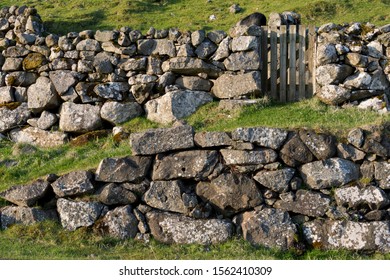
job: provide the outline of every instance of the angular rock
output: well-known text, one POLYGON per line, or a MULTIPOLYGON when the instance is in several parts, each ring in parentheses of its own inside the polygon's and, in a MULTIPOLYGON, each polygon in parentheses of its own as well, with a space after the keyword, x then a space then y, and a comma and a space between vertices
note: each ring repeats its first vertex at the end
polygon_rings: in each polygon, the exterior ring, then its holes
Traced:
POLYGON ((354 162, 363 160, 367 154, 362 151, 349 144, 339 143, 337 146, 337 153, 338 157, 348 160, 350 160, 354 161, 354 162))
POLYGON ((58 121, 58 117, 54 114, 47 111, 43 111, 37 122, 37 125, 39 129, 45 130, 49 129, 58 121))
POLYGON ((46 60, 45 56, 39 53, 31 53, 26 57, 24 58, 22 63, 23 69, 23 70, 30 71, 35 71, 44 65, 47 64, 47 60, 46 60))
POLYGON ((74 86, 77 82, 77 80, 75 77, 75 73, 71 71, 67 70, 59 70, 55 71, 51 71, 49 74, 50 79, 59 95, 63 95, 64 94, 68 91, 70 87, 74 86))
POLYGON ((186 151, 174 153, 166 155, 158 155, 154 163, 152 179, 155 181, 159 180, 184 179, 194 179, 198 181, 206 179, 213 171, 218 161, 218 154, 216 151, 198 150, 191 151, 186 151))
POLYGON ((291 133, 288 139, 285 143, 282 148, 280 152, 280 156, 285 163, 290 166, 295 167, 305 163, 311 162, 314 160, 314 156, 308 148, 296 133, 291 133))
POLYGON ((146 84, 136 84, 131 87, 131 92, 133 96, 137 103, 142 104, 144 104, 150 97, 153 93, 154 83, 148 83, 146 84))
POLYGON ((31 184, 25 185, 12 186, 12 187, 0 193, 0 197, 17 205, 20 206, 32 207, 48 193, 50 186, 50 184, 46 181, 39 179, 31 184))
POLYGON ((351 95, 351 90, 337 85, 325 85, 318 91, 316 96, 324 103, 330 105, 339 105, 350 99, 351 95))
POLYGON ((387 190, 390 189, 390 163, 386 162, 376 162, 374 163, 375 169, 375 179, 379 182, 379 186, 383 189, 387 190))
POLYGON ((4 107, 0 107, 0 133, 2 133, 14 128, 25 124, 30 117, 31 113, 28 109, 27 103, 23 103, 15 109, 13 110, 10 109, 5 106, 4 107))
POLYGON ((142 57, 140 58, 131 58, 121 61, 119 65, 118 64, 119 68, 125 71, 142 71, 146 70, 147 60, 147 58, 146 57, 142 57))
POLYGON ((260 95, 261 91, 261 79, 260 72, 256 71, 243 74, 239 74, 235 75, 231 74, 223 74, 214 82, 214 86, 212 90, 213 94, 220 99, 237 97, 244 96, 260 95))
POLYGON ((156 211, 152 211, 145 214, 153 237, 160 242, 168 244, 200 244, 207 245, 221 243, 226 241, 232 237, 234 232, 232 223, 228 220, 210 219, 193 219, 182 215, 158 212, 156 211))
POLYGON ((320 66, 322 65, 334 63, 338 61, 338 58, 337 51, 334 44, 320 44, 317 49, 317 56, 316 61, 317 59, 317 65, 320 66))
POLYGON ((7 87, 0 87, 0 105, 3 104, 10 103, 15 101, 14 95, 14 91, 15 91, 13 87, 5 86, 7 87))
POLYGON ((354 69, 350 66, 343 64, 326 64, 328 65, 319 66, 316 70, 316 79, 317 83, 321 86, 323 86, 331 84, 337 85, 343 83, 344 80, 353 73, 354 69))
POLYGON ((15 58, 20 57, 24 57, 26 56, 31 52, 24 47, 20 46, 11 46, 7 48, 6 48, 3 53, 5 57, 11 57, 15 58))
POLYGON ((247 52, 238 52, 230 54, 230 56, 224 60, 224 64, 227 70, 232 71, 237 71, 241 70, 250 71, 256 71, 260 69, 261 67, 261 62, 259 54, 257 51, 249 51, 247 52))
POLYGON ((81 195, 94 192, 94 186, 92 181, 93 175, 90 171, 75 171, 64 175, 59 178, 51 184, 55 193, 57 197, 65 197, 81 195))
POLYGON ((220 44, 224 38, 228 37, 227 36, 226 32, 222 30, 215 30, 207 33, 207 38, 209 39, 216 44, 220 44))
POLYGON ((57 209, 60 219, 61 223, 64 228, 68 230, 73 231, 80 227, 87 227, 92 225, 102 216, 107 212, 106 208, 103 204, 95 202, 84 202, 82 201, 78 202, 61 198, 57 200, 57 209))
POLYGON ((100 114, 102 119, 107 121, 114 125, 120 124, 128 121, 143 114, 143 109, 138 103, 134 102, 127 102, 125 103, 113 101, 111 102, 105 102, 101 108, 100 114))
POLYGON ((260 148, 255 150, 249 151, 242 150, 222 149, 220 151, 223 157, 224 161, 226 165, 251 165, 266 164, 270 163, 275 162, 277 158, 277 154, 274 150, 270 149, 262 149, 260 148))
POLYGON ((253 143, 257 145, 277 150, 279 149, 286 139, 288 134, 288 131, 281 129, 276 128, 258 127, 254 127, 250 128, 238 128, 232 132, 232 139, 236 141, 243 141, 253 143))
POLYGON ((184 118, 194 113, 197 109, 199 107, 207 103, 212 102, 213 99, 210 93, 200 91, 180 90, 175 90, 164 95, 158 98, 148 101, 145 105, 145 110, 147 118, 150 120, 164 124, 170 123, 176 120, 184 118))
POLYGON ((35 83, 38 77, 36 73, 20 71, 15 71, 17 72, 12 72, 7 74, 6 77, 6 84, 9 86, 18 86, 27 87, 35 83))
POLYGON ((58 107, 60 103, 60 99, 57 93, 54 85, 49 78, 41 76, 37 79, 36 83, 30 86, 27 91, 28 101, 28 108, 34 113, 39 113, 46 110, 54 109, 58 107))
POLYGON ((368 66, 369 62, 369 57, 358 53, 355 53, 351 52, 346 55, 346 59, 345 62, 350 65, 354 67, 362 68, 366 68, 368 66))
POLYGON ((93 65, 98 73, 103 74, 109 74, 113 72, 114 71, 114 67, 111 61, 111 57, 108 53, 104 52, 100 52, 95 56, 93 61, 93 65))
POLYGON ((199 45, 203 42, 206 37, 206 32, 203 30, 197 30, 191 33, 191 42, 195 47, 199 45))
POLYGON ((44 148, 51 148, 61 146, 65 144, 68 140, 67 134, 59 131, 55 131, 51 132, 49 131, 43 130, 37 127, 27 127, 23 129, 16 129, 11 131, 10 134, 11 139, 16 143, 25 143, 44 148))
POLYGON ((248 51, 253 50, 258 51, 260 46, 260 44, 259 37, 253 36, 241 36, 233 38, 232 43, 232 52, 248 51))
POLYGON ((95 180, 97 181, 117 183, 128 182, 138 182, 143 180, 146 176, 149 170, 151 163, 151 158, 147 157, 129 156, 130 157, 116 158, 107 158, 102 160, 97 168, 96 173, 95 180))
POLYGON ((284 200, 280 200, 274 203, 273 206, 275 208, 300 214, 313 217, 320 217, 324 216, 330 207, 331 199, 327 196, 323 194, 311 191, 305 190, 298 190, 295 195, 294 199, 290 201, 284 200))
POLYGON ((362 148, 362 147, 364 143, 365 135, 364 137, 364 132, 362 129, 358 128, 351 130, 348 134, 348 139, 347 137, 348 142, 357 148, 362 148))
POLYGON ((36 208, 8 206, 1 209, 0 221, 1 229, 6 229, 12 225, 16 224, 29 225, 47 220, 53 220, 57 221, 58 217, 55 210, 44 210, 36 208))
POLYGON ((86 39, 84 40, 79 42, 76 46, 76 50, 81 51, 91 51, 98 52, 102 51, 100 44, 97 40, 91 39, 86 39))
POLYGON ((250 209, 262 204, 263 200, 261 193, 257 187, 255 181, 244 175, 240 174, 230 174, 224 173, 214 179, 210 183, 200 182, 196 187, 196 192, 203 200, 211 203, 222 214, 229 217, 242 211, 250 209))
POLYGON ((186 57, 175 57, 165 61, 162 65, 162 70, 165 72, 171 72, 184 75, 190 75, 194 76, 202 73, 206 73, 209 77, 214 78, 218 77, 222 70, 219 68, 198 58, 186 57))
POLYGON ((95 34, 94 35, 95 40, 99 41, 100 42, 105 42, 114 41, 116 40, 118 36, 118 32, 110 30, 102 30, 104 31, 97 30, 95 34))
POLYGON ((122 239, 134 238, 138 232, 138 220, 132 212, 132 206, 122 206, 124 207, 119 207, 107 212, 107 213, 99 223, 97 227, 100 232, 104 234, 107 234, 112 237, 122 239))
POLYGON ((359 179, 359 168, 357 165, 350 161, 338 158, 332 158, 321 161, 317 161, 308 163, 301 166, 300 170, 301 176, 304 181, 306 185, 313 189, 322 189, 327 188, 338 187, 359 179))
POLYGON ((114 183, 110 183, 103 187, 99 192, 99 198, 98 196, 99 201, 106 205, 126 205, 135 203, 137 201, 137 197, 134 193, 123 186, 114 183))
POLYGON ((371 89, 370 86, 373 80, 371 75, 365 72, 361 72, 359 71, 354 74, 346 78, 343 85, 344 85, 345 88, 352 89, 371 89))
POLYGON ((372 210, 377 210, 382 209, 387 206, 390 202, 385 192, 381 189, 374 186, 366 186, 361 188, 355 185, 356 186, 351 186, 340 188, 335 189, 335 198, 338 205, 356 209, 363 207, 368 207, 372 210))
POLYGON ((273 171, 261 171, 256 174, 253 178, 254 179, 261 184, 267 188, 279 193, 287 192, 289 188, 289 184, 295 173, 295 169, 291 168, 286 168, 282 169, 273 171))
POLYGON ((233 144, 233 142, 229 135, 225 132, 197 132, 194 137, 195 144, 203 148, 213 147, 224 146, 229 146, 233 144))
POLYGON ((192 76, 182 76, 176 80, 176 84, 185 89, 191 90, 194 91, 205 91, 207 92, 211 90, 212 84, 209 80, 198 77, 192 76))
POLYGON ((99 129, 102 125, 100 114, 100 107, 87 104, 75 104, 70 102, 66 102, 62 104, 60 112, 60 120, 59 124, 60 130, 68 132, 72 132, 83 133, 99 129))
POLYGON ((210 58, 216 61, 220 61, 230 56, 230 51, 229 46, 231 42, 231 38, 229 37, 227 37, 222 40, 213 56, 210 58))
POLYGON ((308 148, 315 157, 319 160, 321 160, 333 157, 336 153, 336 140, 333 136, 319 133, 315 133, 314 131, 304 130, 299 130, 299 137, 308 148))
POLYGON ((218 48, 216 44, 215 44, 211 41, 208 39, 206 39, 196 48, 195 53, 198 57, 202 59, 206 59, 210 57, 217 49, 218 48))
POLYGON ((145 56, 156 55, 162 56, 166 55, 170 57, 175 57, 176 55, 176 51, 175 46, 173 41, 166 39, 143 39, 137 41, 137 45, 138 53, 145 56))
POLYGON ((94 92, 99 96, 105 99, 109 99, 117 101, 121 101, 126 97, 128 92, 130 88, 128 84, 129 83, 119 82, 108 82, 110 83, 99 84, 94 87, 94 92))
POLYGON ((278 209, 268 208, 264 208, 266 209, 247 212, 239 215, 237 221, 238 219, 243 232, 243 237, 254 246, 264 246, 270 248, 277 248, 283 250, 287 250, 293 247, 295 242, 295 237, 297 233, 296 227, 292 222, 288 213, 278 209))
POLYGON ((18 71, 22 70, 22 68, 23 58, 6 58, 4 63, 2 66, 2 71, 18 71))

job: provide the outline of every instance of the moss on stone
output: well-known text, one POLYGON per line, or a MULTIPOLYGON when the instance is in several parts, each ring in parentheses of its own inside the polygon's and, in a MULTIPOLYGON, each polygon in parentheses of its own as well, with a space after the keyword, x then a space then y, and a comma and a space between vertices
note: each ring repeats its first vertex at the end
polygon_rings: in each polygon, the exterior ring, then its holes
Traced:
POLYGON ((31 53, 27 55, 27 56, 23 61, 23 69, 27 71, 37 69, 44 65, 47 62, 45 57, 42 54, 38 53, 31 53))

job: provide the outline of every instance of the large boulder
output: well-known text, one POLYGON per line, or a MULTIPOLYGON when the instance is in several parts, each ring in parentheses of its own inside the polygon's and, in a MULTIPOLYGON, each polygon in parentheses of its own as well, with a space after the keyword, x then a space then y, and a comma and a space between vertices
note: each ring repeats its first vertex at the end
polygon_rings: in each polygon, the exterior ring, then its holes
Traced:
POLYGON ((154 238, 160 242, 168 244, 200 244, 207 245, 221 243, 226 241, 232 237, 234 232, 232 223, 226 220, 212 219, 194 219, 181 215, 151 211, 146 214, 147 221, 154 238))
POLYGON ((216 209, 224 215, 229 217, 242 211, 250 209, 262 204, 263 200, 261 192, 257 187, 255 181, 245 175, 239 174, 232 174, 224 173, 214 179, 209 183, 205 182, 200 182, 196 187, 196 192, 202 199, 211 203, 215 206, 216 209))
POLYGON ((0 197, 17 205, 20 206, 32 207, 40 200, 45 197, 48 192, 50 188, 50 184, 46 181, 40 179, 30 184, 13 186, 5 191, 0 193, 0 197))
POLYGON ((59 124, 60 130, 64 131, 69 132, 83 133, 99 129, 102 125, 102 121, 100 115, 100 108, 101 107, 87 104, 77 104, 70 102, 66 102, 62 104, 60 112, 60 120, 59 124))
POLYGON ((184 149, 194 147, 193 132, 193 127, 186 125, 180 125, 171 128, 161 129, 150 129, 146 131, 137 133, 132 133, 130 136, 130 143, 132 147, 132 151, 134 155, 152 155, 169 151, 184 149))
POLYGON ((26 124, 27 120, 30 118, 31 114, 30 110, 28 110, 28 106, 27 103, 22 103, 21 105, 14 109, 10 109, 5 106, 0 106, 0 133, 6 132, 9 130, 19 126, 22 125, 26 124))
POLYGON ((41 76, 36 81, 36 83, 30 86, 27 91, 28 101, 28 108, 34 113, 39 113, 45 110, 54 109, 58 107, 60 103, 60 99, 55 88, 54 84, 47 77, 41 76))
POLYGON ((214 86, 212 90, 213 94, 220 99, 238 97, 246 95, 248 96, 251 95, 255 96, 261 94, 261 79, 260 72, 256 71, 243 74, 239 74, 235 75, 231 74, 223 74, 214 82, 214 86))
POLYGON ((324 103, 330 105, 339 105, 350 99, 352 93, 350 89, 342 87, 343 86, 333 85, 324 85, 317 93, 317 98, 324 103))
POLYGON ((29 225, 47 220, 53 220, 57 221, 58 217, 55 210, 46 210, 35 208, 9 206, 0 209, 0 221, 1 229, 5 229, 15 224, 29 225))
POLYGON ((284 168, 282 169, 270 171, 261 171, 256 174, 253 178, 258 182, 267 188, 279 193, 287 192, 289 189, 289 184, 295 173, 295 169, 291 168, 284 168))
POLYGON ((66 197, 86 194, 94 192, 94 186, 92 181, 93 177, 92 173, 88 171, 75 171, 64 175, 59 178, 54 182, 52 184, 53 189, 57 197, 66 197))
POLYGON ((253 127, 251 128, 238 128, 232 132, 232 139, 236 141, 243 141, 253 143, 257 145, 270 148, 275 150, 279 149, 286 139, 288 135, 288 131, 281 129, 276 128, 260 127, 253 127))
POLYGON ((248 212, 239 215, 237 219, 242 229, 243 237, 253 245, 256 246, 264 246, 270 248, 277 248, 283 250, 287 250, 293 247, 294 245, 297 232, 296 226, 292 222, 288 213, 279 209, 265 208, 265 209, 248 212))
POLYGON ((47 148, 51 148, 60 146, 65 144, 68 140, 68 135, 65 133, 59 131, 55 131, 51 132, 49 131, 43 130, 37 127, 27 127, 23 129, 15 129, 10 132, 10 136, 13 141, 17 143, 25 143, 40 147, 47 148))
POLYGON ((334 44, 320 44, 317 49, 317 53, 316 60, 318 66, 324 65, 327 64, 336 63, 338 60, 338 56, 336 48, 334 44))
POLYGON ((205 104, 213 101, 211 94, 201 91, 179 90, 168 92, 168 93, 158 98, 148 101, 145 105, 146 117, 150 120, 160 123, 164 124, 168 124, 176 120, 184 118, 194 113, 197 109, 199 107, 205 104))
POLYGON ((326 64, 328 65, 319 66, 316 70, 316 80, 319 85, 322 86, 333 84, 337 85, 343 83, 346 78, 353 73, 354 69, 353 67, 343 64, 326 64))
POLYGON ((114 101, 110 102, 105 102, 101 108, 100 113, 102 119, 107 121, 114 125, 120 124, 128 121, 143 114, 143 109, 138 103, 134 102, 119 102, 114 101))
POLYGON ((359 187, 355 185, 335 189, 335 194, 334 194, 337 204, 343 206, 347 206, 351 208, 357 209, 363 207, 368 207, 373 210, 383 209, 390 203, 389 199, 384 191, 378 187, 372 186, 359 187))

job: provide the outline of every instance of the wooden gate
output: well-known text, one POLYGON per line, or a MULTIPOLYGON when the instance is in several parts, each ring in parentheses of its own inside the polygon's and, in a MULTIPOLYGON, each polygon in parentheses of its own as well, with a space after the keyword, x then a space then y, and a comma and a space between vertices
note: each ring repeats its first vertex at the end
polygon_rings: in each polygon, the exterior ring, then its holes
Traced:
POLYGON ((270 27, 262 27, 261 48, 260 53, 262 61, 262 91, 268 96, 275 100, 282 102, 290 102, 312 97, 315 91, 315 65, 316 37, 315 26, 298 25, 300 26, 290 25, 292 26, 270 27))

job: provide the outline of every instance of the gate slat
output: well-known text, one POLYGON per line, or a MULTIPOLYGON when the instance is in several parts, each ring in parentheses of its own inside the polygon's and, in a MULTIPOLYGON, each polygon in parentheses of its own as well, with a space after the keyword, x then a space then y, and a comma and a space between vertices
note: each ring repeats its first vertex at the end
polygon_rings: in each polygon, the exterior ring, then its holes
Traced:
POLYGON ((305 73, 306 75, 306 62, 305 58, 306 40, 306 26, 301 25, 299 28, 299 100, 301 100, 305 99, 306 95, 306 78, 305 73))
POLYGON ((261 48, 260 52, 261 60, 261 86, 262 92, 265 96, 266 95, 268 88, 268 28, 265 26, 262 27, 261 40, 261 48))
POLYGON ((295 101, 297 100, 296 89, 296 28, 297 30, 296 25, 292 25, 291 27, 290 25, 289 40, 289 90, 288 101, 295 101))
POLYGON ((287 100, 287 33, 286 26, 281 26, 280 29, 280 102, 286 102, 287 100))
POLYGON ((277 42, 278 36, 277 29, 276 25, 271 27, 270 41, 271 47, 270 45, 271 59, 271 63, 270 68, 271 66, 270 73, 271 71, 270 79, 271 97, 272 99, 276 100, 278 99, 277 84, 277 76, 278 56, 278 47, 277 42))
POLYGON ((308 87, 307 91, 306 98, 311 98, 315 93, 316 89, 315 87, 316 83, 315 79, 316 55, 316 33, 315 26, 309 26, 309 40, 307 60, 308 60, 308 87))

